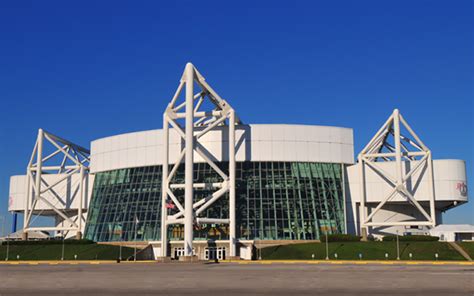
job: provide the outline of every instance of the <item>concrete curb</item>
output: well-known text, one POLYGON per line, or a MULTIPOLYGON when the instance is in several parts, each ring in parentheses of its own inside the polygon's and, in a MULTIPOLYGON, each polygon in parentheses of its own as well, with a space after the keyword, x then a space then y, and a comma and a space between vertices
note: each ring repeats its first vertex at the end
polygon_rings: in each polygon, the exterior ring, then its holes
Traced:
POLYGON ((152 260, 128 261, 122 261, 119 263, 115 260, 63 260, 65 261, 57 260, 32 260, 18 261, 0 261, 0 265, 72 265, 87 264, 92 265, 103 264, 145 264, 153 263, 155 264, 160 262, 152 260))
POLYGON ((222 262, 240 264, 310 264, 333 265, 461 265, 474 266, 474 262, 464 261, 418 261, 412 260, 408 261, 404 260, 397 261, 391 260, 326 260, 268 260, 246 261, 231 261, 223 260, 222 262))
MULTIPOLYGON (((337 265, 443 265, 474 266, 474 262, 464 261, 398 261, 388 260, 384 261, 370 260, 259 260, 255 261, 241 260, 221 260, 220 263, 239 264, 259 264, 263 265, 278 264, 304 264, 337 265)), ((0 265, 76 265, 85 264, 89 265, 108 264, 164 264, 159 261, 152 260, 132 261, 122 261, 118 263, 114 260, 66 260, 62 261, 58 260, 26 260, 24 261, 0 261, 0 265)))

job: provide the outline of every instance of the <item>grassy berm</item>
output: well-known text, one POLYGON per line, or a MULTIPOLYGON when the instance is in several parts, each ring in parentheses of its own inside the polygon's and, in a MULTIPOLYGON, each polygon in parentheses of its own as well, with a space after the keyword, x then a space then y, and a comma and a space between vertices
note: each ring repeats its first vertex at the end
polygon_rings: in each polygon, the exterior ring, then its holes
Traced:
MULTIPOLYGON (((77 255, 77 260, 116 260, 119 256, 119 247, 115 246, 94 244, 64 244, 64 260, 75 260, 74 255, 77 255)), ((42 245, 34 244, 36 245, 9 245, 9 260, 17 260, 17 256, 19 255, 20 260, 60 260, 62 252, 62 244, 42 245)), ((122 258, 125 259, 133 255, 134 252, 133 248, 122 247, 122 258)), ((5 260, 7 251, 7 245, 0 245, 0 260, 5 260)))
POLYGON ((457 242, 469 255, 473 260, 474 258, 474 242, 457 242))
MULTIPOLYGON (((388 260, 395 260, 397 257, 397 247, 396 242, 329 242, 329 255, 330 259, 336 259, 335 253, 338 259, 343 260, 360 260, 359 254, 362 254, 362 260, 386 260, 385 254, 388 254, 388 260)), ((400 260, 410 260, 409 254, 412 253, 412 260, 436 260, 435 253, 439 254, 437 260, 464 260, 466 259, 447 243, 441 242, 400 242, 400 260)), ((262 259, 275 260, 294 259, 311 260, 314 253, 314 259, 321 260, 326 258, 326 248, 325 243, 306 243, 301 244, 267 247, 262 249, 262 259)))

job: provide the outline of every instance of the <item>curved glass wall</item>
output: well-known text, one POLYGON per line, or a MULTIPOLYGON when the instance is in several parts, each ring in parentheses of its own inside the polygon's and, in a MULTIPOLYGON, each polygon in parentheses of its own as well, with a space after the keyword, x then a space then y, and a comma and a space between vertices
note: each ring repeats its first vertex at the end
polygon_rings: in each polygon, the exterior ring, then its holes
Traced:
MULTIPOLYGON (((281 162, 242 162, 237 164, 236 196, 237 200, 237 233, 241 239, 284 240, 306 240, 319 239, 320 235, 326 233, 345 233, 342 168, 340 164, 281 162)), ((160 240, 161 214, 161 166, 146 167, 123 169, 96 174, 85 233, 85 237, 97 241, 107 241, 160 240)), ((204 224, 195 226, 195 239, 228 239, 228 225, 204 224)), ((195 182, 204 183, 220 182, 219 176, 208 164, 195 164, 194 176, 195 182)), ((228 196, 222 196, 203 216, 215 218, 228 218, 228 196)), ((183 239, 184 233, 183 225, 172 225, 168 229, 170 239, 183 239)), ((184 166, 180 166, 173 182, 180 183, 184 177, 184 166)), ((195 201, 211 194, 208 190, 195 190, 195 201)), ((179 200, 184 200, 184 191, 174 191, 179 200)), ((228 163, 220 163, 221 170, 226 171, 228 163)), ((176 209, 168 209, 169 214, 173 214, 176 209)))

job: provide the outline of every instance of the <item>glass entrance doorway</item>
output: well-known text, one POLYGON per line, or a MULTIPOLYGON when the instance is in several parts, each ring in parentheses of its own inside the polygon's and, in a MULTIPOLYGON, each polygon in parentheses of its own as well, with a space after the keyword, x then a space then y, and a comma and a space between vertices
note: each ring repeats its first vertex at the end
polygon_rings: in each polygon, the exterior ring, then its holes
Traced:
POLYGON ((209 248, 205 248, 205 260, 214 260, 216 259, 221 260, 225 260, 226 254, 226 248, 224 247, 207 247, 209 248))

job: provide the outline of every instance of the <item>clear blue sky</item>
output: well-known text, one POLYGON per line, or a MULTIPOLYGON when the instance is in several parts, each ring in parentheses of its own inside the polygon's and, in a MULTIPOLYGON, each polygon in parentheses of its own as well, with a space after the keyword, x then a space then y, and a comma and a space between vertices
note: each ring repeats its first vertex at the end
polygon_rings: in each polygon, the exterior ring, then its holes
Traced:
MULTIPOLYGON (((177 1, 56 1, 2 1, 0 5, 0 215, 6 215, 9 175, 23 174, 39 126, 87 147, 91 140, 116 134, 161 127, 162 112, 174 91, 186 62, 192 61, 222 96, 229 100, 246 123, 296 123, 344 126, 354 128, 356 153, 370 139, 394 108, 398 108, 433 152, 435 158, 456 158, 466 160, 470 187, 474 186, 473 171, 474 28, 473 1, 286 1, 281 3, 254 1, 184 1, 177 1)), ((474 223, 474 201, 447 212, 446 223, 474 223)))

